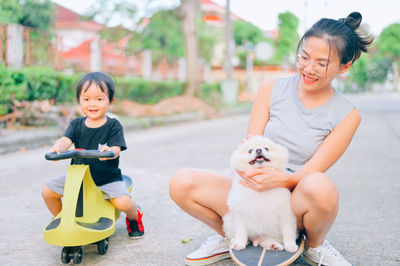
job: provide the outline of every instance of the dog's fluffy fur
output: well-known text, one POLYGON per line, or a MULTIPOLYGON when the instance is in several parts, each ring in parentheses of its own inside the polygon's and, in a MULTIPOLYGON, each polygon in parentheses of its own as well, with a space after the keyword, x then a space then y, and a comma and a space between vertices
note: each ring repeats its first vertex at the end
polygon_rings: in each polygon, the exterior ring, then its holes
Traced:
MULTIPOLYGON (((235 172, 233 179, 232 186, 227 203, 229 211, 223 218, 223 228, 226 235, 230 240, 232 248, 237 249, 244 249, 250 239, 256 247, 259 244, 265 248, 271 250, 285 250, 292 252, 297 250, 296 240, 297 236, 296 223, 296 217, 291 209, 290 200, 290 191, 286 188, 275 188, 262 192, 258 192, 240 184, 241 177, 235 172)), ((272 167, 284 170, 286 167, 288 159, 288 153, 287 149, 279 145, 264 137, 258 136, 254 136, 246 141, 232 154, 231 161, 232 168, 245 172, 257 168, 272 167)))

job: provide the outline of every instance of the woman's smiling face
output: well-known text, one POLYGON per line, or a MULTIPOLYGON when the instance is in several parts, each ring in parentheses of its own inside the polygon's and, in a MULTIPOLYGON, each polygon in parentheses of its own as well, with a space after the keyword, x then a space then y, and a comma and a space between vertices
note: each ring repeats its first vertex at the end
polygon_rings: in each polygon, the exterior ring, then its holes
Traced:
POLYGON ((330 46, 327 40, 317 37, 308 37, 303 43, 299 51, 297 64, 300 77, 300 86, 305 89, 310 90, 317 90, 330 88, 331 82, 337 74, 345 73, 350 66, 340 64, 340 59, 337 52, 333 46, 330 46))

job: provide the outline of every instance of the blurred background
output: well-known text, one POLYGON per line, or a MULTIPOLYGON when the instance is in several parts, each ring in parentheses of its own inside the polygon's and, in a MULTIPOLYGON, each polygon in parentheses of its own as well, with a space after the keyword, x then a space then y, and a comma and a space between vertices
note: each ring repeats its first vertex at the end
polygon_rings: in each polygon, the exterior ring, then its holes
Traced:
POLYGON ((0 0, 0 128, 9 129, 57 125, 62 132, 70 119, 80 112, 76 107, 75 84, 85 72, 102 71, 112 76, 117 86, 113 112, 123 117, 162 116, 184 112, 202 112, 211 117, 216 115, 221 108, 250 105, 261 82, 265 79, 295 73, 295 54, 298 41, 304 31, 321 17, 338 18, 345 17, 353 11, 359 11, 363 16, 364 28, 376 37, 371 52, 362 56, 349 71, 335 80, 335 88, 345 93, 399 93, 400 27, 400 2, 396 0, 369 1, 317 0, 246 1, 232 0, 166 0, 162 1, 146 0, 129 1, 125 0, 0 0))

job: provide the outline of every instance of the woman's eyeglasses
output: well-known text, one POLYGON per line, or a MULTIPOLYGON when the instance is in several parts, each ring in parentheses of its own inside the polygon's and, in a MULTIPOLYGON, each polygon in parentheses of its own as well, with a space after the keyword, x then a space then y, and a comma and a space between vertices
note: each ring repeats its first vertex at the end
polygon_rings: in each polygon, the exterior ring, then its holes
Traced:
POLYGON ((298 54, 300 55, 297 55, 297 66, 300 68, 305 68, 312 64, 312 69, 314 70, 315 74, 320 76, 325 74, 327 70, 329 64, 321 61, 318 62, 317 60, 316 62, 311 59, 306 55, 302 54, 298 54))

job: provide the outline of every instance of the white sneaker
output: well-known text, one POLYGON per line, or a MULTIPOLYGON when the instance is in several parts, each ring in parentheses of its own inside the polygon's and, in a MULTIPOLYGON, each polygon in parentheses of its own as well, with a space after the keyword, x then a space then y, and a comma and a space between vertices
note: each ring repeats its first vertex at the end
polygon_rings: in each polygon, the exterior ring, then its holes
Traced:
POLYGON ((311 248, 305 249, 303 253, 305 261, 311 265, 316 265, 321 266, 319 265, 336 266, 351 266, 352 264, 347 261, 335 248, 328 243, 328 241, 324 241, 321 245, 315 248, 311 248))
POLYGON ((229 250, 229 241, 224 237, 218 234, 206 238, 208 239, 200 246, 200 248, 194 251, 188 255, 185 259, 185 265, 206 265, 217 262, 230 257, 229 250))

